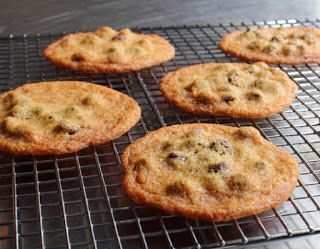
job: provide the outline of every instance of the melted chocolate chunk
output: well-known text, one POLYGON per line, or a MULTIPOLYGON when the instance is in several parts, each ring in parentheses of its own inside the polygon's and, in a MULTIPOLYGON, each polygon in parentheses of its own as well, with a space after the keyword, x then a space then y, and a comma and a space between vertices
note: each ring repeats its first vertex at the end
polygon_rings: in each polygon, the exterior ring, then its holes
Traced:
POLYGON ((271 45, 267 45, 269 46, 265 46, 262 51, 265 53, 273 53, 271 52, 275 51, 275 47, 271 45))
POLYGON ((212 149, 218 153, 220 154, 218 155, 225 155, 227 153, 232 154, 232 150, 231 146, 227 141, 222 139, 219 139, 217 140, 210 145, 210 149, 212 149))
POLYGON ((71 56, 71 60, 75 62, 80 62, 85 60, 84 56, 78 53, 76 53, 71 56))
POLYGON ((80 131, 81 128, 80 125, 76 124, 58 124, 55 128, 54 130, 57 132, 64 132, 70 134, 68 135, 73 135, 79 131, 80 131))
POLYGON ((265 162, 261 161, 257 161, 254 165, 254 167, 258 170, 262 170, 266 168, 267 166, 267 164, 265 162))
POLYGON ((271 39, 271 42, 280 42, 280 40, 277 36, 273 36, 271 39))
POLYGON ((263 83, 264 82, 260 79, 256 79, 253 83, 253 87, 262 87, 263 83))
POLYGON ((194 87, 194 83, 192 83, 190 84, 184 88, 186 91, 191 92, 193 87, 194 87))
POLYGON ((126 35, 122 33, 120 33, 118 34, 111 39, 113 41, 123 41, 127 39, 126 35))
POLYGON ((202 94, 197 96, 196 97, 196 101, 200 104, 206 105, 210 105, 212 103, 212 99, 210 99, 210 97, 206 95, 202 94))
POLYGON ((141 159, 139 160, 134 164, 133 171, 138 172, 144 167, 145 167, 147 163, 145 159, 141 159))
POLYGON ((240 173, 238 174, 236 174, 230 177, 227 183, 229 188, 236 191, 238 190, 242 191, 250 189, 249 188, 249 182, 246 176, 240 173))
POLYGON ((251 101, 258 101, 262 99, 262 97, 259 93, 253 92, 247 94, 247 99, 251 101))
POLYGON ((228 77, 228 83, 234 86, 239 87, 238 80, 236 76, 234 75, 232 75, 228 77))
POLYGON ((162 146, 162 148, 161 146, 162 150, 166 151, 167 150, 172 147, 172 143, 168 142, 165 142, 162 146))
POLYGON ((236 99, 232 96, 223 96, 222 99, 223 102, 229 105, 230 104, 236 99))
POLYGON ((305 47, 302 45, 298 45, 297 47, 300 53, 303 54, 305 53, 305 47))
POLYGON ((174 182, 174 183, 167 186, 166 190, 166 194, 169 195, 188 196, 188 192, 185 185, 182 182, 178 181, 179 182, 174 182))
POLYGON ((308 44, 310 44, 314 42, 314 36, 312 34, 306 33, 308 34, 303 34, 301 37, 301 39, 305 40, 305 42, 306 40, 308 44))
POLYGON ((179 155, 176 153, 172 152, 168 155, 168 159, 175 159, 183 161, 186 160, 186 157, 182 156, 184 155, 179 155))
POLYGON ((208 169, 208 173, 219 173, 221 171, 227 170, 228 168, 227 164, 223 163, 225 162, 219 162, 221 163, 214 164, 209 166, 208 169))
POLYGON ((113 53, 117 50, 115 49, 117 48, 111 47, 106 50, 104 52, 108 54, 113 53))
POLYGON ((175 153, 173 152, 169 154, 168 157, 168 158, 173 159, 173 158, 177 158, 179 156, 175 153))

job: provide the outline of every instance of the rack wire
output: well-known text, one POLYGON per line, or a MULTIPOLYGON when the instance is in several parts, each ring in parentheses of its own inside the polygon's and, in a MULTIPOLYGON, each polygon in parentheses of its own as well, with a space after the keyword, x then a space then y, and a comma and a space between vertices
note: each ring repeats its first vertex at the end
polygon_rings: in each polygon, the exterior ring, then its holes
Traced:
POLYGON ((176 48, 176 56, 174 60, 155 67, 128 74, 99 74, 73 73, 65 69, 57 68, 41 56, 41 52, 48 44, 62 36, 64 33, 27 35, 0 36, 0 93, 28 82, 63 80, 84 80, 107 86, 131 96, 138 102, 142 109, 142 117, 138 124, 122 137, 103 145, 84 149, 76 153, 59 156, 34 156, 0 153, 0 248, 123 248, 213 248, 223 246, 244 245, 316 233, 320 231, 320 87, 320 64, 313 64, 290 66, 273 65, 283 69, 299 86, 298 95, 292 106, 279 114, 260 119, 251 119, 219 117, 211 117, 189 114, 179 110, 166 103, 159 90, 159 80, 165 73, 187 65, 212 61, 220 62, 241 61, 226 54, 219 49, 219 42, 222 36, 236 29, 260 26, 297 26, 302 25, 319 27, 320 20, 278 20, 280 21, 173 27, 136 28, 137 32, 156 33, 168 39, 176 48), (208 222, 190 219, 175 215, 169 215, 145 206, 136 205, 127 198, 122 189, 123 170, 121 166, 120 156, 126 146, 150 131, 169 125, 194 122, 217 123, 234 126, 250 125, 256 127, 265 138, 293 155, 299 163, 301 174, 298 184, 290 199, 277 208, 254 216, 225 223, 208 222))

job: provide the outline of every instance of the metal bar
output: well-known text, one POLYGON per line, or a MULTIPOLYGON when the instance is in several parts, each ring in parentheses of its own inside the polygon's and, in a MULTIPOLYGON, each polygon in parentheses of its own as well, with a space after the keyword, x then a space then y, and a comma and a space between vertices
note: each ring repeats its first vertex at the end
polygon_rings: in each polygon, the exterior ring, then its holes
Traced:
POLYGON ((61 179, 59 171, 58 162, 56 157, 55 156, 54 162, 56 179, 58 190, 59 197, 61 201, 61 207, 63 220, 64 228, 64 233, 66 237, 66 240, 67 248, 71 248, 71 245, 69 231, 68 229, 67 218, 66 214, 65 203, 62 188, 61 179))
MULTIPOLYGON (((148 247, 144 232, 143 232, 141 224, 140 219, 137 214, 135 206, 134 207, 131 203, 130 205, 132 208, 132 210, 134 214, 135 219, 139 229, 139 231, 141 235, 143 242, 144 248, 146 248, 147 249, 148 247)), ((128 132, 127 134, 127 138, 128 137, 130 143, 134 142, 133 141, 131 136, 128 132)), ((119 166, 121 163, 121 161, 119 161, 119 166)), ((117 155, 119 154, 117 150, 117 155)), ((116 149, 116 146, 113 147, 116 149)))
POLYGON ((284 217, 290 216, 295 214, 285 214, 283 215, 279 214, 279 213, 275 207, 274 209, 272 209, 279 220, 285 229, 289 237, 294 235, 293 231, 290 229, 284 220, 282 216, 286 216, 284 217))
POLYGON ((242 240, 244 244, 248 243, 248 239, 245 235, 242 229, 237 220, 234 220, 233 222, 235 225, 240 235, 241 239, 242 240))
POLYGON ((170 237, 168 230, 166 228, 162 218, 160 215, 157 215, 158 219, 159 218, 162 229, 164 231, 166 238, 167 243, 168 243, 170 248, 174 248, 174 246, 170 237))
POLYGON ((138 81, 144 92, 146 97, 147 97, 149 104, 150 104, 153 111, 162 127, 166 126, 166 125, 161 115, 152 98, 143 80, 140 76, 140 73, 136 72, 135 74, 136 78, 138 81))
POLYGON ((18 206, 17 201, 18 197, 17 193, 16 174, 16 167, 14 158, 13 155, 11 160, 12 164, 12 197, 13 195, 12 204, 13 214, 13 218, 14 242, 14 248, 19 248, 19 236, 18 217, 18 206))
POLYGON ((43 248, 45 244, 44 237, 44 232, 42 220, 42 213, 40 195, 39 182, 38 178, 37 167, 37 162, 35 157, 33 155, 33 165, 35 184, 34 182, 35 187, 36 197, 36 203, 37 203, 36 207, 38 220, 40 228, 41 243, 41 247, 43 248))
POLYGON ((215 232, 214 234, 218 237, 220 245, 223 247, 226 245, 226 242, 223 238, 220 232, 219 231, 217 226, 215 222, 212 222, 212 227, 215 232))
POLYGON ((309 223, 305 217, 305 216, 300 210, 297 206, 291 196, 289 199, 293 206, 297 212, 301 217, 304 222, 307 226, 311 233, 315 232, 314 231, 314 229, 309 223))
POLYGON ((194 230, 192 226, 191 226, 189 221, 185 218, 184 221, 185 219, 185 223, 186 223, 189 230, 191 234, 196 248, 199 249, 201 248, 201 246, 194 232, 194 230))
POLYGON ((77 153, 76 152, 74 156, 75 158, 76 164, 78 172, 80 185, 81 190, 84 198, 86 214, 87 214, 87 218, 90 226, 90 234, 94 244, 94 248, 96 249, 98 248, 97 243, 95 239, 94 231, 89 208, 89 204, 87 196, 84 182, 83 177, 79 160, 77 153))
POLYGON ((106 185, 103 175, 99 158, 97 154, 95 146, 93 146, 93 154, 95 159, 96 165, 98 171, 102 189, 105 196, 105 200, 110 210, 110 214, 112 219, 112 223, 115 230, 117 243, 118 243, 118 248, 122 248, 121 242, 115 219, 114 216, 113 210, 111 206, 109 194, 106 185))

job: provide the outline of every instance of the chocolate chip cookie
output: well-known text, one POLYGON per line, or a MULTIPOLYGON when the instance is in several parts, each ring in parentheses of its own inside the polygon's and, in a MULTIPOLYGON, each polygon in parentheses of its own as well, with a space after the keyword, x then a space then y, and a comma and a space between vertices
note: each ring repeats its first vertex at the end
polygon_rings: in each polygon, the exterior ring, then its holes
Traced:
POLYGON ((320 63, 320 29, 305 27, 288 27, 286 28, 261 28, 243 31, 235 31, 223 37, 220 45, 223 50, 235 56, 243 58, 252 61, 263 61, 267 63, 278 64, 289 64, 312 63, 320 63))
POLYGON ((172 59, 175 53, 175 49, 170 43, 160 36, 153 34, 138 34, 133 32, 128 28, 118 31, 108 27, 103 27, 94 32, 70 34, 65 36, 50 45, 44 50, 43 55, 56 65, 68 68, 74 71, 82 71, 96 73, 117 73, 128 72, 150 67, 172 59))
POLYGON ((96 145, 101 144, 116 138, 129 130, 139 120, 141 111, 137 103, 131 98, 126 95, 106 87, 89 83, 76 81, 56 81, 50 82, 30 83, 0 95, 0 150, 16 153, 27 154, 60 154, 74 152, 90 145, 96 145))
POLYGON ((122 164, 125 169, 124 188, 127 193, 136 203, 148 205, 159 208, 168 213, 175 213, 194 218, 216 221, 228 221, 234 219, 256 214, 268 209, 276 207, 287 200, 296 185, 299 174, 297 162, 286 152, 263 139, 257 130, 251 127, 245 127, 237 128, 213 124, 185 124, 162 128, 146 135, 126 148, 122 157, 122 164))
POLYGON ((195 65, 187 67, 171 72, 161 79, 160 84, 160 89, 167 101, 188 112, 199 114, 206 114, 216 116, 247 117, 252 118, 265 117, 282 111, 292 103, 296 95, 298 89, 295 83, 289 79, 286 73, 278 69, 270 67, 264 63, 260 62, 255 64, 235 63, 211 63, 195 65))

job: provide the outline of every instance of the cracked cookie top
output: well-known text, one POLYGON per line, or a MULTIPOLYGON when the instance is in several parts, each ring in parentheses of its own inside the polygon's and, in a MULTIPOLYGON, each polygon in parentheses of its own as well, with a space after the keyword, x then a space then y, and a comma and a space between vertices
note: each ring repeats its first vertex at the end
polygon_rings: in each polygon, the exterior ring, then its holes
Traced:
POLYGON ((320 63, 320 30, 315 28, 305 27, 287 27, 285 28, 267 28, 249 29, 245 31, 235 31, 223 37, 221 44, 221 48, 232 55, 253 61, 262 61, 274 64, 289 64, 312 63, 320 63))
POLYGON ((127 96, 121 93, 105 87, 84 82, 69 81, 46 82, 26 84, 14 90, 4 93, 0 95, 0 149, 9 151, 14 153, 33 154, 61 154, 75 151, 92 144, 98 144, 103 143, 119 136, 128 130, 136 123, 140 116, 140 109, 134 100, 127 96), (122 115, 124 111, 128 115, 122 115))
POLYGON ((171 72, 161 79, 160 88, 166 99, 170 102, 188 112, 199 114, 207 114, 216 116, 247 117, 263 117, 280 112, 291 104, 295 97, 297 90, 296 84, 290 80, 286 73, 278 69, 270 67, 266 63, 259 62, 254 64, 236 63, 214 63, 200 64, 187 67, 171 72))
POLYGON ((290 155, 263 139, 257 130, 251 127, 236 128, 211 124, 190 124, 166 127, 150 133, 127 147, 122 157, 122 162, 126 172, 124 182, 124 187, 127 193, 138 203, 151 205, 162 209, 170 213, 176 213, 197 218, 219 221, 228 220, 258 213, 269 208, 277 206, 288 198, 295 186, 299 173, 297 163, 290 155))
POLYGON ((70 69, 76 71, 83 71, 96 73, 115 72, 113 73, 129 72, 153 66, 172 59, 175 53, 174 48, 170 43, 160 36, 153 34, 140 34, 132 32, 129 28, 117 31, 109 27, 103 27, 93 32, 89 32, 66 35, 50 45, 44 51, 44 56, 56 64, 70 69))

